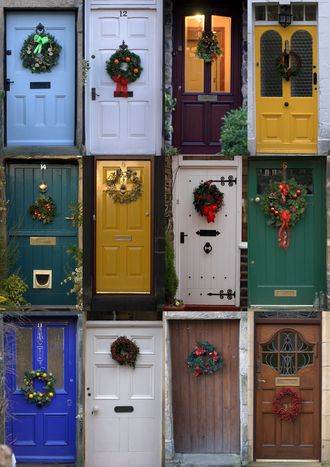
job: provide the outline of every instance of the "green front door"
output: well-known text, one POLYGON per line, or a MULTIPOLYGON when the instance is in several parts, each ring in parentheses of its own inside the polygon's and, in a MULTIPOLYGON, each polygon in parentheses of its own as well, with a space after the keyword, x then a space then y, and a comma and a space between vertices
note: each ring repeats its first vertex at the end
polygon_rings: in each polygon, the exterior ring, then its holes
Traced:
POLYGON ((248 175, 248 230, 249 274, 249 306, 292 306, 316 305, 322 298, 326 290, 325 225, 325 186, 324 182, 325 172, 325 165, 323 159, 309 158, 302 159, 287 157, 287 178, 295 178, 299 184, 304 184, 307 188, 307 205, 304 217, 294 226, 290 228, 290 244, 287 249, 283 249, 278 246, 278 228, 267 225, 268 219, 262 211, 260 204, 260 197, 268 186, 270 178, 282 181, 282 166, 283 158, 264 158, 257 160, 250 159, 248 175))

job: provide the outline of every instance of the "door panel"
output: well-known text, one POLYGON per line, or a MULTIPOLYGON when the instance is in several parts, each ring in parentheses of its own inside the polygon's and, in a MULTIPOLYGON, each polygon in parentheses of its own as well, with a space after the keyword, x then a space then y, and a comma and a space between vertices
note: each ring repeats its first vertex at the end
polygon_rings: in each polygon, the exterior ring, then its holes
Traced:
POLYGON ((7 77, 12 83, 6 94, 7 112, 7 145, 70 145, 74 144, 75 102, 75 14, 71 12, 23 12, 10 12, 7 16, 7 50, 11 51, 11 55, 6 55, 7 77), (45 27, 46 33, 52 34, 62 47, 59 62, 49 73, 33 73, 21 65, 20 51, 24 41, 35 29, 40 21, 45 27), (50 82, 50 89, 30 89, 31 82, 50 82))
POLYGON ((151 190, 150 186, 151 180, 150 162, 144 161, 97 161, 97 184, 96 229, 96 293, 150 293, 151 287, 151 190), (137 200, 126 204, 115 203, 106 192, 106 180, 116 169, 126 167, 136 172, 142 180, 143 188, 142 196, 137 200))
MULTIPOLYGON (((8 417, 6 425, 7 443, 13 448, 17 461, 25 463, 74 462, 76 458, 76 358, 76 331, 75 322, 68 320, 39 320, 30 318, 29 323, 24 325, 16 322, 7 326, 6 341, 6 353, 8 361, 8 369, 6 377, 10 416, 8 417), (41 408, 27 402, 19 388, 23 383, 24 371, 29 371, 44 367, 48 372, 52 372, 56 380, 54 397, 49 405, 41 408)), ((38 382, 35 382, 33 387, 37 388, 38 382)))
MULTIPOLYGON (((318 100, 317 99, 317 42, 316 38, 317 30, 315 26, 291 26, 288 30, 278 26, 265 27, 257 26, 255 30, 256 48, 256 108, 257 153, 317 153, 318 100), (282 78, 276 68, 276 61, 287 46, 301 57, 301 69, 298 75, 291 77, 288 81, 282 78), (314 75, 316 80, 314 85, 314 75)), ((290 66, 296 67, 296 57, 291 56, 290 66)))
POLYGON ((280 324, 264 325, 259 324, 256 331, 256 412, 255 416, 256 424, 256 451, 255 458, 260 459, 320 459, 320 357, 319 353, 320 341, 320 329, 318 325, 305 325, 297 324, 286 327, 280 324), (273 413, 273 402, 276 392, 284 386, 276 386, 276 378, 281 379, 283 377, 291 378, 298 386, 290 387, 299 393, 303 400, 302 411, 294 421, 282 421, 278 415, 273 413))
POLYGON ((129 466, 158 467, 161 463, 161 380, 162 358, 162 328, 117 328, 87 328, 87 344, 88 352, 86 372, 87 397, 86 402, 86 467, 125 467, 129 466), (125 366, 119 366, 109 355, 111 344, 122 334, 135 341, 140 350, 137 360, 135 369, 125 366), (134 409, 130 412, 115 411, 115 407, 129 407, 134 409))
POLYGON ((241 6, 237 4, 236 7, 224 5, 222 9, 218 8, 209 8, 204 4, 197 15, 195 8, 178 6, 174 13, 175 20, 174 71, 174 95, 177 99, 176 109, 173 116, 174 120, 174 144, 183 153, 216 153, 220 148, 220 133, 222 118, 227 111, 240 105, 241 101, 240 76, 240 44, 240 23, 241 19, 240 12, 241 6), (196 57, 197 43, 204 30, 216 32, 222 54, 212 64, 196 57))
POLYGON ((261 195, 268 186, 270 178, 282 180, 281 160, 250 161, 248 182, 249 188, 248 234, 249 242, 249 305, 312 305, 315 299, 315 295, 325 291, 325 238, 324 171, 323 160, 295 160, 288 158, 287 178, 295 177, 299 183, 305 184, 308 188, 306 212, 304 216, 294 227, 290 227, 290 244, 288 249, 279 248, 277 239, 279 229, 267 225, 267 219, 255 199, 261 195), (285 296, 285 290, 291 291, 285 296))

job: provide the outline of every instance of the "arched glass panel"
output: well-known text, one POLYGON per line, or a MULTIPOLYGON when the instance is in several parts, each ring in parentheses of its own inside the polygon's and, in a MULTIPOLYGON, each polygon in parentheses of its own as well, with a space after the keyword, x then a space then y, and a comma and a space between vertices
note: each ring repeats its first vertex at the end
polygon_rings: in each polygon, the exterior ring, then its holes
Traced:
MULTIPOLYGON (((301 59, 301 68, 299 74, 291 78, 291 97, 311 97, 313 93, 313 39, 309 32, 303 30, 299 30, 292 35, 291 42, 291 50, 295 52, 301 59)), ((291 66, 296 66, 296 60, 293 56, 291 59, 291 66)))
POLYGON ((282 79, 276 68, 276 60, 282 52, 282 39, 279 33, 270 29, 262 35, 261 40, 260 49, 261 85, 261 97, 282 97, 282 79))

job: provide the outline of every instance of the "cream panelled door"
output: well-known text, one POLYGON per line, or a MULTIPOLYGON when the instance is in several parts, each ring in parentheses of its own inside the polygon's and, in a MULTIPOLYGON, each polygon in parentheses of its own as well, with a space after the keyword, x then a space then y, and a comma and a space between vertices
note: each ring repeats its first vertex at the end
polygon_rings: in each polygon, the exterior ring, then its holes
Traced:
POLYGON ((147 10, 127 9, 123 10, 92 10, 90 30, 90 59, 91 69, 90 74, 91 98, 89 115, 90 115, 89 149, 92 154, 155 154, 156 150, 155 134, 156 122, 155 116, 156 108, 156 94, 161 85, 156 89, 156 63, 155 12, 147 10), (140 56, 143 70, 139 79, 133 83, 129 84, 129 91, 133 91, 133 97, 124 98, 113 96, 117 85, 108 75, 105 69, 106 62, 119 47, 124 39, 129 49, 140 56))
POLYGON ((317 67, 317 26, 307 26, 291 26, 286 29, 279 26, 255 26, 256 62, 256 125, 257 153, 317 153, 318 128, 317 67), (301 62, 301 68, 297 75, 287 80, 282 77, 276 67, 276 61, 284 50, 294 52, 285 58, 289 67, 296 70, 297 60, 301 62))
POLYGON ((86 380, 86 467, 159 467, 161 463, 161 416, 162 412, 161 391, 162 369, 162 323, 142 323, 132 328, 132 322, 128 323, 122 322, 118 328, 107 322, 99 323, 89 322, 87 331, 86 380), (123 335, 135 341, 140 350, 135 369, 124 366, 120 366, 111 358, 110 347, 114 340, 123 335))

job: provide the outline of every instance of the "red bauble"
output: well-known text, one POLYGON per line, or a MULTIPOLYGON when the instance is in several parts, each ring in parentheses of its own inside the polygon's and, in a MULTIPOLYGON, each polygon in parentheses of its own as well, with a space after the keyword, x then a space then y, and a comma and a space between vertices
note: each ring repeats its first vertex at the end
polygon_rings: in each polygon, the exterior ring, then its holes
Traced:
POLYGON ((275 210, 274 213, 275 216, 279 216, 279 211, 275 210))
POLYGON ((293 200, 294 199, 297 199, 297 194, 296 193, 292 195, 293 200))
POLYGON ((300 196, 301 195, 301 191, 302 190, 298 189, 296 191, 297 196, 300 196))

